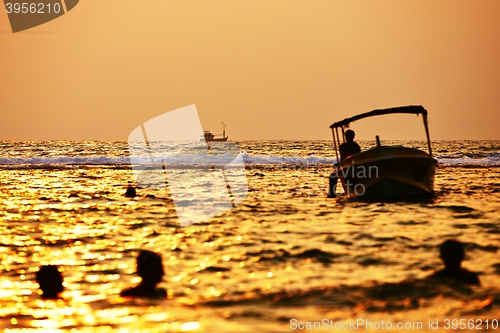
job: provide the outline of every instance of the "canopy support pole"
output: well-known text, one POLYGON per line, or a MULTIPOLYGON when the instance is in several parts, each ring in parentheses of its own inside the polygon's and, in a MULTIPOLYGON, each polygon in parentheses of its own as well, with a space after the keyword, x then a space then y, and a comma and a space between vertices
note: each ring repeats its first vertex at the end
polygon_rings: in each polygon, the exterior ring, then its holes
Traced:
POLYGON ((338 153, 337 149, 337 145, 335 135, 333 127, 332 129, 331 127, 333 140, 334 146, 335 154, 337 161, 338 164, 339 162, 338 153))
POLYGON ((429 154, 432 158, 432 153, 430 137, 429 131, 428 127, 427 116, 426 114, 423 114, 423 120, 426 133, 427 140, 428 146, 429 154))
MULTIPOLYGON (((340 149, 340 140, 338 130, 338 128, 335 128, 336 138, 339 145, 339 151, 340 149)), ((340 160, 338 155, 337 158, 337 164, 340 163, 340 160)))

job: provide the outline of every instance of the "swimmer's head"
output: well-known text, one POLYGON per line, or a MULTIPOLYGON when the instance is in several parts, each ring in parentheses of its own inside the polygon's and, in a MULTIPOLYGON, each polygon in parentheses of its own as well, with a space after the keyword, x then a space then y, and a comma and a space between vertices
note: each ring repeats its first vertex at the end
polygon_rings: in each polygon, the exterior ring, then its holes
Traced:
POLYGON ((36 274, 36 279, 43 293, 42 298, 57 298, 58 294, 62 292, 64 288, 62 282, 63 284, 63 277, 56 266, 50 265, 46 265, 41 267, 39 271, 36 274))
POLYGON ((440 257, 443 261, 447 267, 456 266, 460 266, 465 256, 464 248, 461 242, 456 240, 445 240, 440 246, 440 257))
POLYGON ((161 256, 154 252, 146 250, 141 250, 137 259, 137 271, 138 275, 142 278, 143 282, 156 284, 161 282, 162 278, 164 274, 164 270, 161 256))

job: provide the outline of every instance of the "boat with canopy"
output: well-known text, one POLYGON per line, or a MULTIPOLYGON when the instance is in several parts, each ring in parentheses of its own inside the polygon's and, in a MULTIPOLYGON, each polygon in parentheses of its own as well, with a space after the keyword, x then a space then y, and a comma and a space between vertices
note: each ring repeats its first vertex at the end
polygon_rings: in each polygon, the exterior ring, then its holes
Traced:
POLYGON ((335 187, 338 180, 340 180, 346 195, 369 201, 395 201, 428 198, 434 196, 434 180, 437 160, 433 158, 427 118, 429 113, 421 106, 412 105, 385 109, 375 110, 357 115, 334 123, 330 127, 332 131, 335 152, 337 161, 334 171, 330 176, 329 197, 335 196, 335 187), (341 159, 340 154, 341 138, 342 143, 346 142, 346 131, 352 122, 371 117, 391 114, 413 114, 422 116, 427 140, 428 152, 413 148, 398 146, 383 146, 377 134, 376 139, 376 146, 370 149, 356 153, 341 159))

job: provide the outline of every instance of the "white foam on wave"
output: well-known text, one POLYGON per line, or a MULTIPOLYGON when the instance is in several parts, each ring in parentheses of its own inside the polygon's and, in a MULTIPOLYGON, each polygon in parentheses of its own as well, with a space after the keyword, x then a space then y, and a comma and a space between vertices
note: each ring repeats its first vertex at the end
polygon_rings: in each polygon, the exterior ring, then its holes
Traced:
POLYGON ((445 158, 438 158, 437 159, 440 164, 447 165, 456 165, 461 166, 459 165, 470 166, 500 166, 500 158, 496 157, 474 158, 467 157, 445 158))
MULTIPOLYGON (((19 157, 7 158, 0 158, 0 165, 130 165, 131 161, 130 157, 121 155, 117 157, 101 156, 48 156, 23 158, 19 157)), ((332 164, 336 163, 336 157, 325 157, 312 155, 307 157, 293 156, 259 155, 253 155, 243 152, 242 154, 245 164, 252 165, 265 165, 272 164, 279 165, 332 164)), ((194 154, 190 155, 168 155, 154 158, 156 161, 161 160, 165 165, 188 164, 194 164, 196 165, 213 163, 218 164, 227 164, 236 157, 228 154, 211 155, 201 154, 194 154)), ((476 157, 472 158, 461 154, 436 155, 439 164, 450 165, 492 166, 500 165, 500 152, 487 153, 485 157, 476 157)), ((138 164, 158 164, 148 156, 134 157, 133 163, 138 164)))
POLYGON ((244 160, 246 164, 258 165, 261 164, 288 164, 292 165, 299 164, 332 164, 336 163, 336 158, 326 157, 317 156, 313 155, 307 157, 291 156, 260 155, 252 155, 245 153, 244 156, 244 160))
MULTIPOLYGON (((0 158, 0 164, 9 165, 106 165, 118 165, 131 164, 131 159, 127 156, 114 157, 102 156, 47 156, 43 157, 17 158, 0 158)), ((190 155, 177 155, 155 156, 153 160, 148 156, 133 157, 133 163, 148 164, 157 164, 159 160, 166 164, 195 164, 228 163, 236 157, 228 154, 209 155, 203 154, 194 154, 190 155)), ((245 164, 257 165, 262 164, 332 164, 336 162, 335 158, 322 157, 318 156, 301 157, 297 156, 254 155, 243 152, 242 154, 245 164)))
POLYGON ((470 153, 465 154, 463 153, 441 154, 436 155, 436 160, 437 158, 440 164, 449 165, 459 165, 482 166, 495 166, 500 165, 500 152, 496 151, 492 151, 488 152, 480 152, 472 154, 470 153))

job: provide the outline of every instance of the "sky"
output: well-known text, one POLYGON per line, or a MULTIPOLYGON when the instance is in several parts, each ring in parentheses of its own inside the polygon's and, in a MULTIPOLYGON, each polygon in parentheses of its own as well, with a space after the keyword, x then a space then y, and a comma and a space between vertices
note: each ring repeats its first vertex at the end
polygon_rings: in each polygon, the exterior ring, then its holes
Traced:
MULTIPOLYGON (((302 140, 331 139, 330 125, 334 122, 370 110, 406 105, 421 105, 428 110, 431 140, 500 140, 500 0, 442 0, 438 1, 384 0, 141 0, 82 0, 70 12, 42 25, 17 33, 12 32, 7 15, 0 4, 0 140, 125 140, 136 127, 157 116, 195 103, 203 128, 217 134, 221 132, 221 120, 227 124, 226 132, 230 140, 302 140)), ((358 139, 373 139, 377 133, 384 139, 425 139, 422 121, 413 115, 386 117, 352 124, 358 139)))

